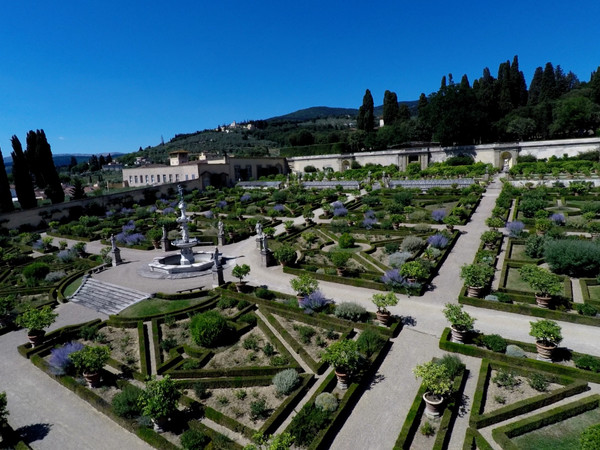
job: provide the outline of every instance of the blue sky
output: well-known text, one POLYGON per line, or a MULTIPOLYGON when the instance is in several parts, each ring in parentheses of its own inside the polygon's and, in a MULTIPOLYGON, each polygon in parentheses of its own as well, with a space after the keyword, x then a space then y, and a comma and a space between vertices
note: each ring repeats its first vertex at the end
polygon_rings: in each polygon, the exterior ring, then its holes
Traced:
POLYGON ((376 105, 381 104, 386 88, 397 93, 399 100, 413 100, 437 90, 442 76, 451 72, 457 82, 466 73, 472 83, 487 65, 495 77, 499 64, 517 55, 528 84, 536 67, 549 61, 585 81, 600 64, 600 26, 600 1, 516 1, 492 2, 390 1, 370 2, 347 0, 287 2, 266 0, 257 2, 139 1, 43 0, 39 2, 4 2, 0 30, 0 147, 5 157, 10 154, 10 138, 14 133, 24 142, 27 130, 43 128, 55 154, 129 152, 172 138, 176 133, 186 133, 236 121, 268 118, 312 106, 359 107, 366 88, 371 89, 376 105))

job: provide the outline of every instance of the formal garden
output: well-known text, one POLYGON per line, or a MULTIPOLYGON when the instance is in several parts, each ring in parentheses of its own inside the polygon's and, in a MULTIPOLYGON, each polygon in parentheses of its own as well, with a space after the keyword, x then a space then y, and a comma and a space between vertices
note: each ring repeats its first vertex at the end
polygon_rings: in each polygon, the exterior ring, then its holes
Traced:
MULTIPOLYGON (((223 223, 227 244, 253 239, 260 223, 279 271, 292 276, 287 294, 243 281, 253 267, 237 263, 232 271, 233 280, 215 288, 168 294, 159 293, 104 320, 72 325, 46 333, 57 317, 51 308, 74 292, 82 275, 100 268, 108 255, 87 255, 84 242, 98 240, 109 246, 112 234, 120 246, 150 251, 166 229, 168 240, 178 237, 175 197, 95 214, 82 214, 75 220, 49 224, 48 236, 13 232, 3 238, 0 289, 4 331, 26 327, 30 342, 19 347, 19 352, 47 374, 128 430, 157 448, 240 448, 251 440, 259 448, 327 448, 365 392, 373 387, 378 369, 410 318, 391 313, 402 298, 425 299, 449 254, 460 246, 461 226, 468 225, 485 189, 481 186, 418 189, 406 188, 347 191, 333 188, 304 190, 295 184, 286 189, 247 190, 239 188, 186 192, 192 237, 216 245, 219 221, 223 223), (320 282, 370 289, 370 312, 362 304, 324 295, 320 282), (82 243, 68 248, 65 238, 76 238, 82 243), (317 206, 323 215, 314 217, 317 206)), ((394 448, 447 449, 457 421, 469 414, 464 448, 490 449, 489 438, 505 448, 536 448, 536 442, 561 442, 561 448, 577 448, 581 439, 596 439, 589 426, 599 423, 600 397, 588 391, 600 381, 600 358, 561 346, 564 337, 560 322, 599 326, 600 262, 595 228, 600 210, 596 188, 515 186, 505 183, 482 233, 473 262, 455 268, 463 286, 457 303, 450 297, 441 312, 449 322, 438 343, 445 356, 422 361, 409 370, 421 383, 403 420, 394 448), (463 305, 530 316, 529 342, 517 341, 476 328, 477 314, 468 314, 463 305), (464 409, 465 388, 470 377, 477 384, 467 414, 464 409), (481 359, 479 373, 469 372, 460 355, 481 359), (536 413, 505 426, 504 421, 529 413, 536 413)))

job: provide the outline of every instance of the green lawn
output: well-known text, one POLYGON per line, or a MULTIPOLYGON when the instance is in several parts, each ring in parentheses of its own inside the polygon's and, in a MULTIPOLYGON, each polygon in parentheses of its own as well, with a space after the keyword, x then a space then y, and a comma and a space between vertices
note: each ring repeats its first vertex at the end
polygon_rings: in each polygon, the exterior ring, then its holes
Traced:
POLYGON ((179 300, 167 300, 152 298, 136 303, 117 314, 122 317, 139 317, 157 314, 174 312, 194 305, 206 301, 206 298, 202 298, 179 300))
POLYGON ((596 408, 558 423, 547 426, 512 439, 512 441, 521 450, 540 450, 544 449, 579 450, 579 439, 580 435, 587 427, 600 423, 600 408, 596 408))
POLYGON ((526 255, 525 250, 526 245, 516 244, 512 246, 512 250, 510 255, 510 259, 516 260, 533 261, 535 260, 531 258, 526 255))
POLYGON ((600 285, 592 286, 588 285, 588 289, 590 297, 591 300, 596 301, 600 301, 600 285))
POLYGON ((522 280, 520 276, 518 268, 514 268, 508 267, 508 275, 506 280, 506 284, 504 287, 508 289, 521 291, 528 292, 534 292, 529 286, 529 285, 522 280))
POLYGON ((76 279, 68 285, 66 287, 64 292, 64 296, 67 298, 75 293, 76 290, 78 289, 82 282, 82 276, 76 279))

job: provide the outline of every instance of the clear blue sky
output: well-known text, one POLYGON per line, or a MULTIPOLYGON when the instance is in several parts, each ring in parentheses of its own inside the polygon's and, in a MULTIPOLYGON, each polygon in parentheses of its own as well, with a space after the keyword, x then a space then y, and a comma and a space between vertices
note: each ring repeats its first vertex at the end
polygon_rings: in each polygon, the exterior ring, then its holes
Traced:
POLYGON ((0 147, 5 157, 10 154, 10 138, 14 133, 24 142, 27 130, 44 128, 54 153, 89 153, 128 152, 171 139, 175 134, 192 132, 230 122, 266 118, 313 106, 359 107, 366 88, 371 89, 376 105, 381 104, 386 88, 397 93, 399 100, 416 100, 422 91, 428 94, 438 89, 442 75, 452 73, 456 82, 466 73, 472 83, 487 65, 495 77, 500 63, 517 55, 528 84, 536 67, 549 61, 575 73, 584 82, 600 64, 600 3, 596 0, 566 1, 409 1, 268 1, 119 1, 64 0, 31 2, 3 2, 0 32, 0 147))

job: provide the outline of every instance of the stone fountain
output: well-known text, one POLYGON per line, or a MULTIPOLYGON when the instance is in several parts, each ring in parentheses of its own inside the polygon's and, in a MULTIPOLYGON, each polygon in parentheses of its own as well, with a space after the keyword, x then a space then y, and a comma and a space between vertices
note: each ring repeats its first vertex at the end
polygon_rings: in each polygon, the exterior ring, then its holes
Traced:
MULTIPOLYGON (((181 234, 181 238, 171 242, 172 246, 179 249, 179 253, 154 258, 154 260, 148 265, 151 273, 141 274, 144 276, 155 277, 151 274, 157 272, 160 274, 175 275, 182 278, 197 276, 212 273, 208 270, 211 269, 215 263, 215 258, 220 258, 218 250, 214 252, 194 252, 193 247, 198 244, 198 238, 190 238, 189 234, 188 225, 189 220, 186 211, 186 204, 183 197, 183 189, 181 185, 178 187, 180 199, 179 203, 180 215, 176 220, 180 224, 181 234)), ((220 261, 217 261, 217 266, 221 266, 220 261)))

